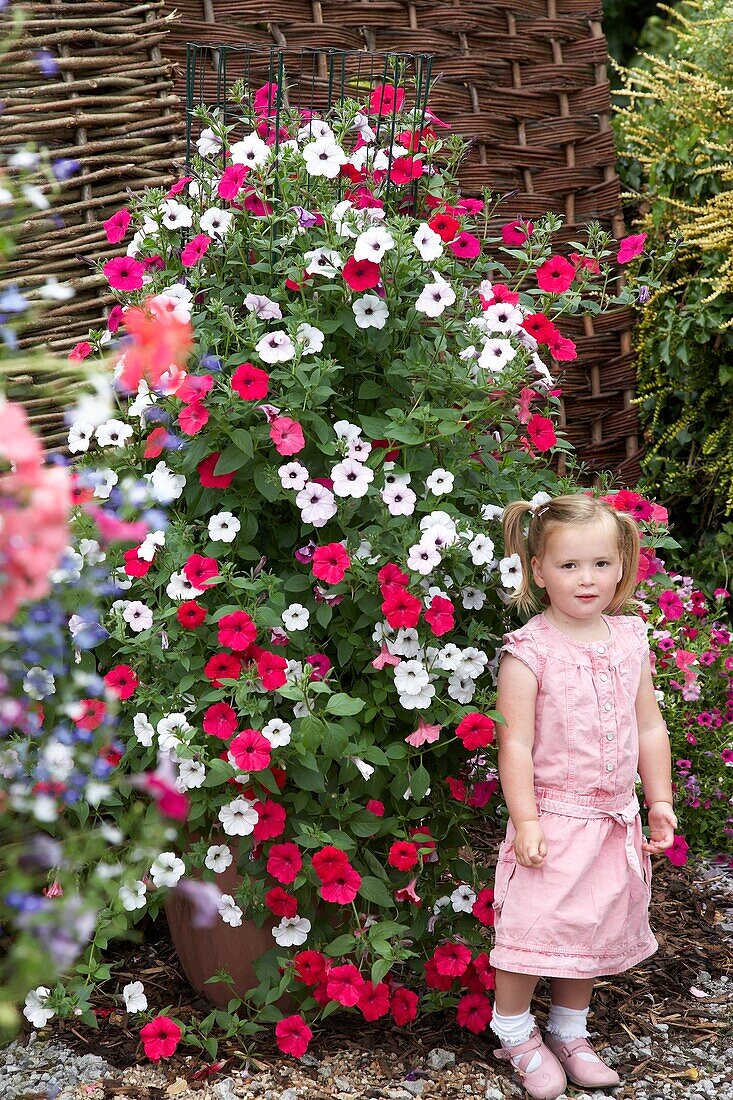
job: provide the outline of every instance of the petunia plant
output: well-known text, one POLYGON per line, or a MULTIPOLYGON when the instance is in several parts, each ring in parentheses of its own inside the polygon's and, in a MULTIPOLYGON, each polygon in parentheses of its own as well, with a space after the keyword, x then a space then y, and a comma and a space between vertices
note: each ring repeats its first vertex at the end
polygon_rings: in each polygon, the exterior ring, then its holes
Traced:
MULTIPOLYGON (((274 1022, 280 1049, 300 1057, 307 1047, 314 1023, 341 1005, 406 1026, 421 1011, 454 1004, 460 1024, 480 1033, 490 1018, 492 889, 469 829, 479 815, 489 823, 501 816, 494 749, 496 652, 510 621, 505 604, 519 577, 520 562, 502 552, 500 519, 505 502, 574 488, 554 474, 547 459, 568 446, 555 429, 561 390, 555 376, 577 351, 562 329, 564 314, 598 313, 613 304, 616 245, 594 224, 566 257, 553 249, 559 218, 508 220, 496 199, 461 199, 452 179, 459 152, 434 115, 421 127, 403 94, 398 127, 386 147, 377 135, 385 88, 318 119, 281 108, 277 135, 269 111, 276 87, 242 97, 242 121, 203 116, 197 157, 166 193, 156 189, 105 223, 110 243, 128 242, 127 253, 102 266, 119 299, 103 332, 95 332, 73 354, 83 357, 118 341, 119 411, 101 424, 79 419, 69 430, 69 450, 99 468, 94 491, 103 510, 127 483, 142 485, 143 506, 160 521, 116 558, 125 596, 110 602, 103 622, 110 637, 96 650, 100 671, 120 703, 123 764, 134 771, 166 766, 191 803, 185 833, 155 858, 143 882, 121 884, 118 909, 157 912, 166 890, 187 874, 211 883, 235 863, 242 877, 217 904, 218 919, 234 927, 249 919, 272 928, 272 947, 255 964, 259 982, 242 1000, 256 1026, 274 1022), (169 366, 180 346, 176 323, 191 320, 195 338, 187 369, 169 366), (127 342, 131 332, 156 354, 141 357, 127 342), (285 1017, 276 1000, 286 989, 293 1001, 285 1017)), ((648 551, 664 542, 664 525, 654 516, 639 522, 648 551)), ((164 1057, 172 1032, 164 1016, 144 1037, 164 1057)))

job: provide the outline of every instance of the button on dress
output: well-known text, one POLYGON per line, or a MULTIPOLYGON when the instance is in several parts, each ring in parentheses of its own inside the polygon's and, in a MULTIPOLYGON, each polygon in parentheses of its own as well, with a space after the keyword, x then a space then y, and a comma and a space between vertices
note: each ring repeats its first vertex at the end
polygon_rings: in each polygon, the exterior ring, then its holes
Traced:
POLYGON ((505 635, 502 653, 509 653, 529 667, 538 681, 533 758, 535 793, 540 823, 547 842, 547 854, 541 866, 527 869, 516 862, 513 846, 515 831, 510 821, 500 849, 495 879, 495 946, 489 958, 493 966, 507 971, 556 977, 589 978, 623 972, 653 954, 658 946, 647 921, 651 886, 651 859, 642 849, 642 829, 635 787, 639 747, 635 705, 643 663, 649 651, 644 621, 635 616, 601 616, 609 637, 600 641, 580 642, 568 637, 540 613, 517 631, 505 635))

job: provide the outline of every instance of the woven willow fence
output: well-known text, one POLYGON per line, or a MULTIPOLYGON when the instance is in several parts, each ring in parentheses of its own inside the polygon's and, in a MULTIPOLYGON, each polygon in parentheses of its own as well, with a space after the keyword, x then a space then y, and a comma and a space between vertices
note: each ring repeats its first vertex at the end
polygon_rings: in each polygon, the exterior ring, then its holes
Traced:
MULTIPOLYGON (((606 69, 607 57, 599 0, 296 0, 167 0, 168 10, 180 13, 162 50, 180 65, 179 89, 184 94, 185 42, 275 45, 292 50, 309 48, 433 54, 432 110, 474 144, 461 172, 462 187, 468 195, 488 186, 503 193, 516 192, 506 203, 506 221, 515 216, 538 217, 552 209, 566 219, 565 240, 574 239, 574 226, 595 219, 618 234, 623 233, 614 147, 610 127, 610 94, 606 69)), ((631 311, 620 311, 568 333, 578 340, 581 357, 563 371, 565 429, 581 456, 592 468, 613 468, 627 484, 638 477, 637 416, 632 403, 635 381, 630 335, 631 311)), ((215 96, 215 74, 212 68, 209 92, 215 96)))
MULTIPOLYGON (((0 274, 0 288, 14 282, 30 292, 52 274, 74 286, 76 297, 46 309, 23 331, 22 347, 46 342, 51 349, 65 351, 104 318, 104 307, 112 302, 103 277, 90 268, 96 259, 124 252, 124 247, 109 247, 102 222, 127 200, 127 192, 170 183, 172 157, 183 155, 181 108, 173 87, 170 63, 163 58, 160 48, 172 19, 159 0, 134 3, 109 0, 48 0, 23 5, 26 17, 20 37, 3 59, 0 92, 5 105, 0 121, 0 146, 10 150, 29 141, 48 147, 53 157, 79 160, 81 169, 60 185, 61 189, 48 214, 38 210, 22 227, 18 251, 7 270, 0 274), (46 68, 56 58, 59 71, 43 73, 37 52, 46 50, 46 68)), ((9 30, 11 10, 0 16, 0 38, 9 30)))

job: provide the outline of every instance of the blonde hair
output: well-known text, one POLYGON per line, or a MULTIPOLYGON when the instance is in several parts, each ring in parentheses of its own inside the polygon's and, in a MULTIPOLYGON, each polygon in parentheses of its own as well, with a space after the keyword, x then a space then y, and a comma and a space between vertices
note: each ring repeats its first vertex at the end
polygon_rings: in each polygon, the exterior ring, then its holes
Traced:
POLYGON ((559 526, 583 527, 600 521, 617 540, 617 547, 622 563, 622 575, 607 611, 612 615, 627 607, 632 610, 635 606, 632 595, 636 588, 640 546, 640 537, 636 522, 629 514, 617 510, 595 497, 580 492, 556 497, 536 507, 524 500, 513 502, 505 507, 503 517, 505 555, 517 554, 521 562, 522 576, 520 585, 510 596, 510 604, 515 605, 524 613, 539 611, 547 600, 547 596, 541 601, 532 579, 531 558, 542 558, 548 538, 559 526), (524 530, 527 513, 530 513, 528 529, 524 530))

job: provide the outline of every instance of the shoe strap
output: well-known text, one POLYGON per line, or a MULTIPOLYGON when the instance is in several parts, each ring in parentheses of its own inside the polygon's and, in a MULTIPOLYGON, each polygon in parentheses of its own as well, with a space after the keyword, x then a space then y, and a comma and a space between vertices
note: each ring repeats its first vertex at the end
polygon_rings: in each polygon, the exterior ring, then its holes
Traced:
POLYGON ((519 1044, 513 1045, 507 1048, 503 1047, 494 1051, 495 1056, 501 1060, 512 1062, 512 1067, 523 1075, 525 1071, 522 1065, 518 1066, 511 1060, 516 1058, 523 1059, 524 1066, 528 1065, 531 1058, 534 1054, 542 1045, 542 1037, 537 1029, 527 1040, 519 1044))
POLYGON ((559 1053, 562 1058, 568 1058, 581 1050, 589 1051, 597 1058, 599 1058, 589 1041, 587 1037, 580 1037, 572 1040, 564 1041, 559 1053))

